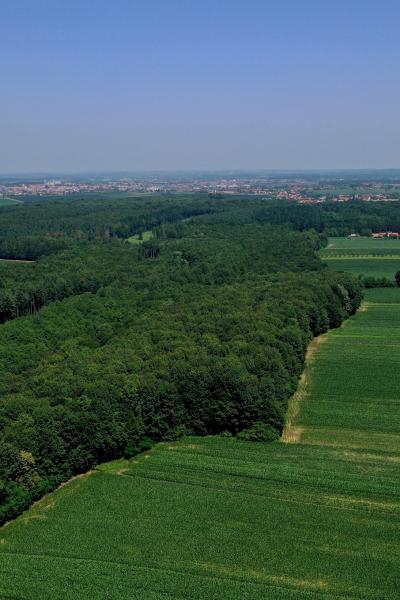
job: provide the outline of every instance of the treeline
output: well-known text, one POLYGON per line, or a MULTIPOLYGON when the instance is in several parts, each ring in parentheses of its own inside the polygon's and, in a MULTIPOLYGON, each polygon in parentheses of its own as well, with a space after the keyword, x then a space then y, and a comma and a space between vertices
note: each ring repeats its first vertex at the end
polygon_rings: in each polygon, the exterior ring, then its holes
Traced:
POLYGON ((390 202, 373 202, 352 201, 344 203, 331 202, 315 205, 301 205, 287 202, 275 203, 271 206, 266 205, 258 210, 255 215, 256 220, 261 223, 268 223, 272 225, 291 227, 299 231, 303 231, 311 229, 323 233, 327 236, 338 236, 347 235, 354 232, 364 235, 379 231, 400 231, 400 202, 396 201, 390 202))
POLYGON ((112 282, 118 275, 115 265, 117 260, 121 272, 125 264, 129 265, 137 258, 136 253, 130 252, 128 247, 123 247, 120 242, 76 242, 72 244, 70 239, 66 249, 52 256, 44 256, 34 263, 12 262, 0 262, 0 323, 26 315, 35 313, 48 303, 86 292, 95 293, 99 288, 112 282))
POLYGON ((396 271, 393 281, 385 277, 379 277, 367 276, 359 275, 359 278, 363 284, 367 288, 385 288, 400 287, 400 271, 396 271))
POLYGON ((43 245, 43 252, 36 251, 37 256, 51 253, 50 244, 63 244, 56 238, 69 237, 76 239, 100 239, 114 237, 126 238, 142 231, 172 224, 176 224, 178 230, 186 220, 199 215, 209 215, 202 222, 223 223, 259 223, 305 231, 311 229, 329 236, 344 235, 353 232, 365 234, 381 230, 400 231, 400 202, 374 202, 352 201, 343 203, 331 202, 315 205, 303 205, 286 201, 215 198, 200 194, 186 196, 89 199, 73 199, 43 200, 0 208, 0 252, 7 250, 6 239, 12 253, 12 244, 21 246, 23 237, 31 246, 31 256, 35 243, 43 245))
MULTIPOLYGON (((210 212, 218 209, 218 203, 202 195, 187 197, 175 196, 170 198, 148 197, 105 199, 71 199, 45 200, 0 208, 0 250, 6 250, 8 242, 11 250, 13 244, 17 247, 23 238, 33 246, 35 242, 44 246, 60 243, 56 238, 68 236, 77 239, 99 239, 114 237, 125 238, 144 230, 150 229, 164 223, 173 222, 210 212)), ((36 250, 36 257, 43 254, 36 250)), ((50 254, 47 249, 44 254, 50 254)))
MULTIPOLYGON (((211 214, 175 224, 171 219, 158 225, 156 238, 135 247, 120 239, 85 240, 69 237, 68 246, 31 264, 0 264, 0 298, 7 294, 19 308, 1 314, 11 320, 0 327, 0 522, 16 515, 38 497, 71 476, 104 461, 123 456, 130 457, 159 440, 173 439, 183 434, 239 434, 250 439, 273 438, 282 432, 288 399, 294 391, 303 368, 306 349, 311 337, 337 326, 357 309, 361 298, 361 285, 353 276, 335 273, 324 267, 315 252, 324 239, 314 231, 296 232, 262 223, 254 216, 262 204, 222 202, 211 214), (33 313, 16 319, 22 313, 33 313)), ((54 230, 51 218, 44 237, 54 230)), ((39 229, 32 212, 32 231, 39 229)))
POLYGON ((19 237, 7 237, 0 239, 0 258, 2 259, 34 261, 43 256, 57 253, 65 249, 71 245, 70 241, 66 236, 35 235, 28 235, 19 237))

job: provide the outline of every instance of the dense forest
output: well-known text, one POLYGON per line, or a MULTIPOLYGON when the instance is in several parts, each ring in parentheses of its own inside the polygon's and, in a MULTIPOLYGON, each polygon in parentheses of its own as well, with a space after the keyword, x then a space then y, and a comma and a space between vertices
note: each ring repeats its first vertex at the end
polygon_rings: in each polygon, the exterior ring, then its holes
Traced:
POLYGON ((399 205, 397 201, 389 202, 376 202, 352 201, 343 203, 333 202, 327 202, 322 204, 305 206, 288 202, 264 207, 257 211, 256 218, 258 222, 293 228, 300 231, 312 229, 330 236, 336 236, 347 235, 354 232, 364 235, 379 231, 400 231, 400 216, 399 205))
MULTIPOLYGON (((351 276, 330 271, 315 254, 340 221, 340 215, 332 216, 330 209, 316 213, 306 207, 278 206, 272 202, 175 196, 170 198, 48 201, 0 209, 0 256, 29 259, 35 262, 0 262, 0 415, 0 522, 12 518, 43 494, 75 474, 88 470, 98 463, 121 456, 130 457, 160 440, 174 439, 185 434, 222 434, 262 440, 277 439, 283 428, 288 399, 294 391, 303 368, 306 349, 312 337, 338 325, 358 308, 362 292, 360 282, 351 276), (129 244, 128 236, 151 228, 155 237, 138 245, 129 244)), ((364 215, 349 208, 343 210, 342 229, 365 228, 364 215)), ((396 219, 389 209, 386 220, 396 219)))

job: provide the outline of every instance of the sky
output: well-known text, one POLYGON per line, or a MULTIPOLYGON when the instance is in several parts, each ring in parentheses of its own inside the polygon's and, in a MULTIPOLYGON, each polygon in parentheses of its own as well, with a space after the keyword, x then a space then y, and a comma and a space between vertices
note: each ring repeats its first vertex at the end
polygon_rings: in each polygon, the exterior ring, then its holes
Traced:
POLYGON ((400 7, 399 0, 175 0, 0 0, 0 173, 171 170, 400 168, 400 39, 399 35, 400 7))

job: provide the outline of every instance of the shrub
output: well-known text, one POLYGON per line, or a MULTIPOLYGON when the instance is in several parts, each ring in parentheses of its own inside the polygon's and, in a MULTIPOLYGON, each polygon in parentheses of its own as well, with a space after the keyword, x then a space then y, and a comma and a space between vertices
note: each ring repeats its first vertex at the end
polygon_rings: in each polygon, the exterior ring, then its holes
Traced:
POLYGON ((154 446, 154 442, 149 438, 148 437, 144 437, 140 442, 138 446, 140 452, 144 452, 149 450, 154 446))
POLYGON ((279 436, 276 430, 272 426, 267 424, 260 421, 256 421, 253 426, 242 431, 237 435, 237 439, 244 441, 269 442, 278 440, 279 436))
POLYGON ((130 442, 128 442, 125 448, 124 453, 124 458, 126 459, 130 459, 134 457, 140 453, 141 451, 139 448, 130 442))
POLYGON ((173 441, 179 439, 192 433, 184 424, 180 424, 182 425, 177 425, 169 430, 164 436, 164 440, 169 441, 173 441))

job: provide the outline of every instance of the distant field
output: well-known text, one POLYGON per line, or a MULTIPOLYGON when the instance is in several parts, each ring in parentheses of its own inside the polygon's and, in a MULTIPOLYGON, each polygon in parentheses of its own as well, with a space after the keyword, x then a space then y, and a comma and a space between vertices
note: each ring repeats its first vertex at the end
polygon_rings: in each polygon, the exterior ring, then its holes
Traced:
POLYGON ((188 438, 182 441, 163 443, 136 460, 112 462, 50 494, 14 522, 0 530, 0 598, 47 600, 67 599, 186 600, 398 600, 400 596, 400 404, 397 375, 400 371, 400 288, 368 290, 362 309, 343 326, 314 341, 309 353, 309 363, 289 410, 289 420, 284 439, 292 443, 254 444, 227 438, 188 438))
POLYGON ((0 198, 0 208, 4 206, 9 206, 23 203, 19 200, 12 199, 10 198, 0 198))
POLYGON ((400 270, 400 255, 399 258, 394 260, 369 258, 359 259, 353 258, 331 259, 327 259, 328 266, 332 269, 349 272, 355 275, 359 275, 377 277, 384 277, 390 280, 394 280, 395 273, 400 270))
POLYGON ((395 254, 400 253, 400 239, 373 239, 369 237, 361 237, 350 239, 345 237, 335 238, 330 238, 327 247, 321 251, 321 255, 336 255, 339 251, 344 251, 344 254, 358 253, 362 254, 385 253, 389 252, 395 254))
POLYGON ((399 297, 399 288, 389 288, 385 289, 383 294, 382 289, 376 288, 366 289, 364 293, 364 298, 366 302, 380 303, 385 304, 392 303, 396 304, 400 302, 399 297))
POLYGON ((320 251, 320 255, 323 260, 326 261, 329 267, 336 270, 350 272, 356 275, 370 276, 375 277, 385 277, 392 281, 396 272, 400 270, 400 240, 391 239, 385 240, 376 240, 366 237, 353 238, 355 239, 341 238, 330 238, 327 247, 320 251))

